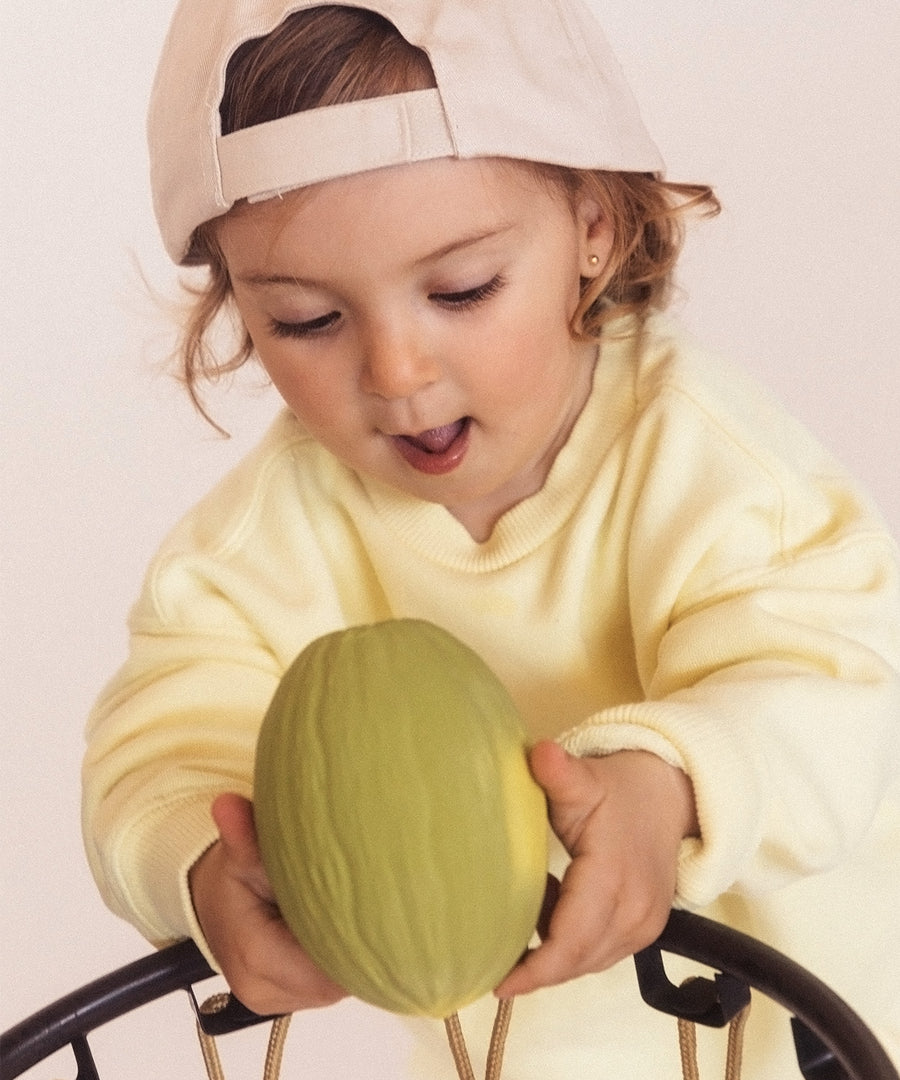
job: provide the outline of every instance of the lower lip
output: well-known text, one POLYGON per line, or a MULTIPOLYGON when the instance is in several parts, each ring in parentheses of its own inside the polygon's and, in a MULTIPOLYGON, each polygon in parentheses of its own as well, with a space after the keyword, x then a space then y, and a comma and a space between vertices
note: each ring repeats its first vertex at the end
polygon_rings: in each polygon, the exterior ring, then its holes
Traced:
POLYGON ((429 475, 444 475, 454 470, 460 465, 468 450, 470 438, 471 421, 467 420, 463 428, 447 449, 439 453, 431 453, 402 437, 394 437, 394 443, 405 462, 417 471, 429 475))

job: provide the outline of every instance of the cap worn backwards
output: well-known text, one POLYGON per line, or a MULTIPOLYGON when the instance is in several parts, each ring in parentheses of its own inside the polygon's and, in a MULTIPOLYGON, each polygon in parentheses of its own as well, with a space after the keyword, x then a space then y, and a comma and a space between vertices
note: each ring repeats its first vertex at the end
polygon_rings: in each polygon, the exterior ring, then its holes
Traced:
POLYGON ((289 14, 323 5, 320 0, 248 0, 210 4, 205 0, 180 0, 171 24, 153 87, 148 124, 153 202, 166 250, 177 264, 185 260, 194 228, 227 211, 239 199, 257 200, 314 183, 385 166, 438 158, 505 157, 587 169, 658 172, 664 167, 612 51, 585 0, 344 0, 344 6, 368 9, 391 21, 406 40, 428 54, 438 87, 318 108, 222 135, 219 112, 228 61, 242 43, 271 33, 289 14))

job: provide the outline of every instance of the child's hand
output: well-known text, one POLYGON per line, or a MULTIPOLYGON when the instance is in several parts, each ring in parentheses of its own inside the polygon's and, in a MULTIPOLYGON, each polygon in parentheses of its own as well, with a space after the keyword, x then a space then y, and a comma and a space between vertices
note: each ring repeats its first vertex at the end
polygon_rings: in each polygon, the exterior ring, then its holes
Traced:
POLYGON ((190 870, 190 885, 195 910, 207 941, 233 993, 248 1008, 262 1015, 275 1015, 331 1004, 348 995, 319 970, 294 938, 279 913, 259 855, 251 803, 238 795, 222 795, 213 804, 212 813, 221 837, 190 870))
POLYGON ((600 758, 573 758, 552 741, 536 744, 530 758, 533 775, 547 793, 551 825, 572 858, 541 945, 527 954, 495 991, 499 997, 510 997, 606 968, 655 941, 666 923, 674 897, 679 847, 684 836, 696 835, 697 827, 692 785, 686 775, 648 752, 627 751, 600 758))

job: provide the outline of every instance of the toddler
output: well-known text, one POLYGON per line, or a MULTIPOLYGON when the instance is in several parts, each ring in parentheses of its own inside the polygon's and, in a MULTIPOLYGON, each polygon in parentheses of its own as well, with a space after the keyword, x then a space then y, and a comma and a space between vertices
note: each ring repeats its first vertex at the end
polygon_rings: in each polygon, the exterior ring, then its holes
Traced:
MULTIPOLYGON (((84 827, 89 860, 106 901, 157 945, 192 936, 245 1004, 264 1014, 336 1002, 344 992, 315 967, 281 922, 255 846, 251 781, 256 731, 281 674, 305 643, 339 627, 398 617, 426 618, 459 636, 490 664, 513 694, 532 739, 531 769, 546 793, 562 889, 545 937, 496 989, 519 1000, 506 1058, 511 1079, 671 1075, 673 1024, 641 1004, 629 956, 657 937, 673 904, 699 911, 760 937, 814 970, 861 1011, 894 1054, 900 1054, 900 964, 878 964, 896 937, 900 819, 889 791, 896 778, 900 708, 900 622, 896 547, 864 497, 810 436, 737 372, 686 339, 663 315, 686 213, 717 211, 709 187, 669 182, 609 48, 583 0, 369 0, 344 6, 297 0, 182 0, 174 16, 153 92, 149 127, 154 205, 173 262, 208 268, 181 343, 186 385, 202 411, 202 379, 251 361, 261 364, 286 403, 262 443, 175 528, 154 560, 130 619, 131 654, 92 712, 84 774, 84 827), (229 355, 212 332, 224 313, 240 328, 229 355)), ((747 1076, 789 1076, 796 1070, 786 1018, 762 1008, 749 1024, 747 1076)), ((453 1076, 440 1024, 414 1019, 417 1076, 453 1076)), ((477 1045, 494 1015, 490 999, 472 1006, 462 1021, 477 1045)))

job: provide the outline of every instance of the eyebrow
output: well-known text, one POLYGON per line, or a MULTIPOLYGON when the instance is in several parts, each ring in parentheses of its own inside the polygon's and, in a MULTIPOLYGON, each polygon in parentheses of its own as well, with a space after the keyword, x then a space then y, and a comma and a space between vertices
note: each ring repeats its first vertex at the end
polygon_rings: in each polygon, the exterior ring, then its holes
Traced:
POLYGON ((457 239, 417 260, 415 265, 421 265, 428 262, 436 261, 456 252, 478 244, 486 240, 497 238, 511 231, 516 226, 512 222, 503 222, 497 226, 457 239))
MULTIPOLYGON (((497 226, 459 238, 415 260, 413 265, 418 266, 437 261, 450 255, 474 246, 485 241, 499 237, 513 230, 514 224, 504 222, 497 226)), ((286 285, 296 287, 315 287, 317 283, 297 275, 259 272, 237 275, 235 279, 246 285, 259 288, 269 286, 286 285)))

